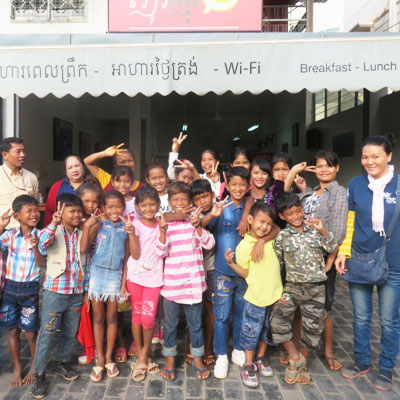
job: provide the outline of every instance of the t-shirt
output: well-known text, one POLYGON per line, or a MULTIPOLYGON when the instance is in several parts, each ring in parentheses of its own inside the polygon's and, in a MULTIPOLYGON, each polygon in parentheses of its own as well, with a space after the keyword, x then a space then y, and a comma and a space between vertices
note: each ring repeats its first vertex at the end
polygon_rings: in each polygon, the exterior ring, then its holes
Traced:
POLYGON ((319 205, 319 203, 321 196, 316 195, 315 191, 312 195, 306 198, 304 206, 304 215, 314 218, 315 216, 316 211, 319 205))
POLYGON ((159 212, 164 213, 172 212, 172 207, 171 209, 170 205, 168 201, 168 194, 167 194, 160 196, 160 203, 161 201, 159 212))
MULTIPOLYGON (((111 175, 105 171, 103 169, 99 168, 96 178, 97 178, 104 192, 115 190, 112 185, 111 180, 111 175)), ((141 188, 144 184, 136 180, 135 180, 132 187, 130 191, 130 195, 135 196, 137 191, 141 188)))
POLYGON ((258 240, 247 233, 244 238, 236 248, 236 262, 241 268, 250 270, 246 280, 248 287, 243 298, 250 303, 259 307, 265 307, 271 305, 281 298, 283 287, 282 286, 280 270, 280 264, 273 248, 273 240, 269 241, 264 244, 264 252, 263 259, 257 263, 252 262, 251 253, 253 248, 258 240))
POLYGON ((125 202, 125 209, 122 216, 125 218, 127 216, 129 217, 132 222, 138 218, 138 214, 136 210, 135 203, 135 199, 133 196, 132 200, 128 201, 125 202))
POLYGON ((156 254, 156 248, 160 235, 159 225, 151 226, 147 225, 139 219, 133 221, 136 236, 138 236, 140 245, 140 258, 137 260, 130 256, 127 263, 127 279, 130 281, 145 287, 159 287, 163 285, 163 258, 156 254))

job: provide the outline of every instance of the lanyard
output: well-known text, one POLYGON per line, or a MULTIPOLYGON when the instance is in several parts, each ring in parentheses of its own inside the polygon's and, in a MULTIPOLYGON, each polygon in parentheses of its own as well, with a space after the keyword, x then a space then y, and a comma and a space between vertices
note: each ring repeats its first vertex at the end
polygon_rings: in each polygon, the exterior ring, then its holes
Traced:
POLYGON ((20 187, 18 186, 13 182, 8 174, 5 169, 3 164, 2 169, 3 167, 3 171, 6 176, 11 184, 16 188, 23 191, 27 191, 26 187, 25 187, 23 175, 22 171, 21 170, 22 186, 24 187, 20 187))

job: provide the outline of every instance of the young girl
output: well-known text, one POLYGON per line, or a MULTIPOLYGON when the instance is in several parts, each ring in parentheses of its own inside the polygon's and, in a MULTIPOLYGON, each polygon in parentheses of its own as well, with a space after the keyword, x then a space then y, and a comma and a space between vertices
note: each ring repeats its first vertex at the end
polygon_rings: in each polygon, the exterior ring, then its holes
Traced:
POLYGON ((96 211, 85 223, 81 241, 81 252, 86 252, 96 235, 95 250, 91 261, 88 296, 91 301, 93 313, 93 322, 95 345, 97 353, 96 365, 93 369, 90 377, 92 381, 97 382, 101 381, 105 368, 110 379, 118 376, 119 371, 112 359, 112 354, 117 334, 117 324, 118 300, 127 293, 121 291, 124 262, 128 255, 135 253, 133 245, 133 226, 129 219, 123 219, 122 215, 125 208, 124 196, 116 191, 110 191, 103 196, 105 221, 100 220, 96 211), (106 354, 104 354, 104 323, 106 318, 107 324, 107 343, 106 354))
POLYGON ((133 244, 135 251, 128 260, 127 267, 124 272, 123 287, 125 284, 130 296, 130 300, 132 308, 132 331, 138 354, 138 360, 136 365, 132 365, 132 380, 137 381, 142 381, 147 373, 158 373, 159 369, 156 363, 149 361, 149 352, 155 326, 155 322, 161 285, 163 285, 163 259, 156 254, 156 248, 160 235, 159 221, 156 217, 160 206, 160 200, 157 192, 153 187, 146 185, 137 192, 135 200, 140 216, 133 224, 135 234, 133 244))
POLYGON ((220 179, 220 174, 218 173, 219 159, 215 151, 210 149, 207 149, 202 152, 201 157, 201 166, 204 172, 203 174, 200 174, 200 177, 209 181, 216 198, 217 200, 220 193, 220 188, 221 184, 220 179))
POLYGON ((159 163, 154 163, 149 165, 147 169, 147 173, 146 182, 157 191, 160 201, 160 207, 159 211, 162 213, 170 212, 171 210, 170 206, 168 202, 167 186, 168 182, 168 176, 166 171, 164 167, 159 163))
POLYGON ((114 168, 112 172, 111 181, 113 186, 115 190, 119 192, 124 196, 125 202, 125 209, 122 215, 124 217, 128 217, 132 222, 137 216, 135 205, 135 198, 130 194, 130 190, 134 181, 133 173, 131 168, 125 165, 121 165, 114 168))

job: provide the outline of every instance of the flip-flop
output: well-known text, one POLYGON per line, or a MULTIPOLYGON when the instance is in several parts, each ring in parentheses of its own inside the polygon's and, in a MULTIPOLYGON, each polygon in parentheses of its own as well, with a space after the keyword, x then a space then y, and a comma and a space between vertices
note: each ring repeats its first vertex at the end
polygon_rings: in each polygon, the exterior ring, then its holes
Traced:
POLYGON ((339 371, 342 367, 341 365, 339 368, 335 368, 336 362, 339 363, 339 360, 337 358, 333 357, 329 357, 324 359, 329 369, 330 370, 335 371, 339 371), (331 365, 329 363, 330 360, 332 363, 332 368, 331 365))
POLYGON ((115 354, 115 361, 118 363, 123 363, 127 361, 127 351, 125 347, 118 347, 115 354))
POLYGON ((207 356, 203 356, 203 364, 208 365, 206 366, 213 365, 215 362, 215 358, 214 354, 208 354, 207 356))
POLYGON ((199 380, 205 380, 209 378, 211 374, 207 367, 201 368, 196 367, 193 360, 192 365, 192 367, 196 375, 196 378, 199 380), (203 379, 202 374, 207 371, 209 372, 209 375, 203 379), (197 373, 199 372, 200 374, 200 378, 199 375, 197 373))
POLYGON ((90 379, 94 382, 99 382, 102 380, 104 371, 104 367, 98 366, 94 366, 90 375, 90 379))
POLYGON ((104 365, 107 371, 107 376, 110 378, 114 378, 118 376, 120 372, 116 366, 116 364, 114 363, 109 363, 104 365))
POLYGON ((136 365, 132 363, 131 366, 132 373, 131 374, 131 379, 136 382, 140 382, 144 380, 146 376, 147 368, 146 364, 143 363, 137 364, 136 365))
POLYGON ((168 374, 168 377, 165 377, 162 373, 161 375, 163 379, 170 381, 175 381, 176 377, 176 368, 168 369, 164 367, 161 369, 168 374), (170 375, 174 374, 173 377, 170 375))

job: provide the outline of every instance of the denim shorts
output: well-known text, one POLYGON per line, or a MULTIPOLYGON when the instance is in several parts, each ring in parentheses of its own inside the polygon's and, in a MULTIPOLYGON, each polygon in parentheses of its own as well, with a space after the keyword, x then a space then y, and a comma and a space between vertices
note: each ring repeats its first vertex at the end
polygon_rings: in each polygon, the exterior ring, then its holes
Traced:
POLYGON ((19 329, 31 332, 38 330, 39 326, 39 296, 40 284, 38 281, 32 282, 18 282, 10 280, 6 280, 2 295, 2 298, 0 308, 0 327, 3 328, 10 329, 19 328, 19 329))
POLYGON ((241 345, 245 350, 251 351, 255 351, 257 347, 259 340, 265 343, 269 343, 267 336, 269 328, 268 318, 269 318, 269 307, 259 307, 252 304, 245 300, 243 312, 242 328, 240 337, 241 345))
POLYGON ((122 269, 113 269, 105 268, 92 264, 90 267, 90 272, 89 283, 88 296, 91 300, 107 302, 108 301, 119 301, 121 297, 122 269))

